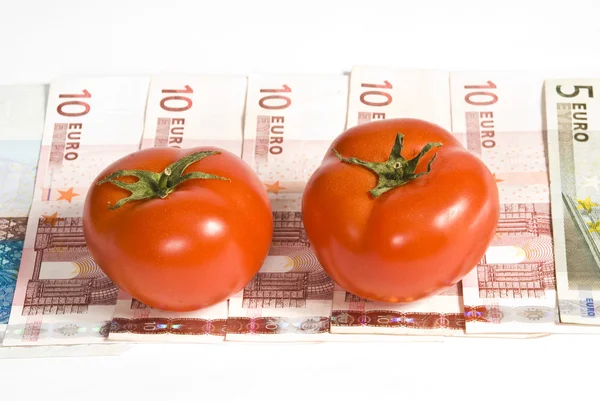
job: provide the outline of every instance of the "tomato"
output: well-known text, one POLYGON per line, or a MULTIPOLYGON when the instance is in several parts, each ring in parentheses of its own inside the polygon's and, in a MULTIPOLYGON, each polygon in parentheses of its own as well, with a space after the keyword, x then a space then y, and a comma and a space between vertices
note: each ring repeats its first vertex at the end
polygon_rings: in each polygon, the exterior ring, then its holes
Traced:
POLYGON ((201 309, 226 300, 239 291, 255 276, 266 258, 272 240, 273 222, 270 202, 266 191, 254 171, 238 157, 228 151, 212 147, 184 149, 158 147, 138 151, 116 161, 103 170, 94 181, 85 200, 83 219, 84 234, 89 251, 100 268, 116 285, 141 302, 155 308, 170 311, 189 311, 201 309))
POLYGON ((308 239, 320 263, 331 278, 346 291, 369 300, 399 303, 410 303, 436 294, 459 282, 483 257, 494 235, 499 217, 499 196, 495 178, 479 158, 465 149, 453 135, 439 126, 423 120, 404 118, 377 121, 356 126, 341 133, 332 143, 321 164, 308 181, 302 200, 303 221, 308 239))

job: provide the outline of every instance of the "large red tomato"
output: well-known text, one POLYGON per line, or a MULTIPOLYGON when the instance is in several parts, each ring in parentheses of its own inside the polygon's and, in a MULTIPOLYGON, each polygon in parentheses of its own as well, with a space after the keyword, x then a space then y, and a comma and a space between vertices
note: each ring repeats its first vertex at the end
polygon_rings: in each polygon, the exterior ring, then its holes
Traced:
POLYGON ((256 274, 267 256, 272 238, 273 226, 271 207, 266 191, 254 171, 238 157, 225 150, 208 147, 185 149, 162 147, 138 151, 116 161, 101 172, 92 185, 85 201, 83 220, 84 232, 88 248, 98 265, 115 284, 143 303, 158 309, 173 311, 189 311, 204 308, 225 300, 243 288, 256 274))
POLYGON ((434 124, 421 120, 404 118, 385 120, 359 125, 345 131, 334 140, 321 165, 310 178, 304 191, 302 205, 304 224, 308 238, 318 259, 331 278, 347 291, 363 298, 384 302, 407 303, 433 295, 455 284, 481 260, 494 235, 499 216, 499 196, 495 179, 483 162, 464 148, 449 132, 434 124))

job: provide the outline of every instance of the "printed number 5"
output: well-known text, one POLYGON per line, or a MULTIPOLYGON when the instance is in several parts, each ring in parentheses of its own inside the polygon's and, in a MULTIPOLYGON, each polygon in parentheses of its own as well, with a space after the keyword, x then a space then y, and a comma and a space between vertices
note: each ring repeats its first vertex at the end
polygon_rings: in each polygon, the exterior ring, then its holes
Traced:
POLYGON ((580 86, 576 85, 574 86, 574 90, 573 92, 569 94, 562 91, 561 87, 563 86, 561 85, 557 85, 556 88, 557 93, 563 97, 572 98, 570 97, 575 97, 579 95, 581 89, 585 89, 588 90, 589 97, 593 99, 593 87, 591 86, 580 86))

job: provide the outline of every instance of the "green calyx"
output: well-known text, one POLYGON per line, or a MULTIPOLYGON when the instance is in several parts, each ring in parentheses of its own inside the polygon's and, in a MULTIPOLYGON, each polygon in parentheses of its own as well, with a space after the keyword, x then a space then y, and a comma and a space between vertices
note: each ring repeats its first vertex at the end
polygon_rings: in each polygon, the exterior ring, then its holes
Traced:
POLYGON ((208 156, 221 153, 217 151, 201 151, 186 156, 166 167, 162 173, 144 170, 120 170, 111 174, 97 183, 99 185, 109 182, 119 187, 127 190, 131 192, 130 196, 119 200, 113 207, 109 205, 109 209, 113 210, 117 209, 129 201, 157 198, 165 198, 174 191, 179 184, 190 179, 213 179, 230 181, 230 179, 214 175, 201 172, 194 172, 183 174, 184 170, 190 165, 208 156), (136 182, 130 183, 126 183, 115 178, 130 176, 138 178, 136 182))
POLYGON ((427 152, 433 148, 442 146, 441 142, 431 142, 426 144, 421 150, 418 155, 413 158, 408 160, 401 156, 403 144, 404 134, 398 133, 390 155, 387 161, 383 162, 366 162, 354 157, 347 158, 340 155, 337 150, 332 149, 336 156, 343 162, 362 166, 374 172, 378 175, 378 183, 376 187, 369 191, 371 195, 377 198, 384 193, 392 189, 403 185, 421 176, 430 172, 432 163, 436 157, 437 153, 432 157, 427 166, 427 170, 421 173, 415 174, 415 170, 419 161, 427 152))

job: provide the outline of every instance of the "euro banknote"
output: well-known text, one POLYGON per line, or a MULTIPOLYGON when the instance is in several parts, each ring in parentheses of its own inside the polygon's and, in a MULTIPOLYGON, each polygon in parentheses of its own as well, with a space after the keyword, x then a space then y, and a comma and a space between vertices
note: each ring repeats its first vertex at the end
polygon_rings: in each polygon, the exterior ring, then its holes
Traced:
POLYGON ((15 85, 11 86, 0 86, 0 332, 4 331, 9 318, 23 247, 27 221, 33 199, 33 192, 42 138, 48 87, 47 85, 15 85))
POLYGON ((545 153, 542 107, 543 77, 537 73, 481 72, 455 72, 451 74, 453 132, 468 150, 479 157, 488 167, 496 179, 499 191, 501 208, 496 235, 483 258, 463 280, 464 303, 467 333, 537 333, 552 332, 556 321, 556 296, 550 214, 549 184, 545 153))
POLYGON ((243 158, 252 166, 265 186, 273 207, 274 229, 272 244, 266 260, 259 272, 244 289, 230 298, 226 340, 239 341, 315 341, 319 335, 328 334, 334 284, 324 271, 312 251, 303 226, 300 202, 304 186, 325 155, 333 139, 343 131, 345 126, 348 86, 348 77, 340 75, 255 75, 249 78, 245 121, 243 158))
MULTIPOLYGON (((372 66, 356 66, 351 72, 347 122, 347 129, 352 127, 380 119, 401 118, 418 118, 432 122, 450 131, 452 130, 451 118, 449 72, 433 70, 400 69, 372 66)), ((331 333, 374 334, 464 335, 464 319, 460 283, 442 293, 424 300, 406 305, 368 301, 346 291, 337 284, 335 288, 331 326, 331 333)))
MULTIPOLYGON (((229 151, 241 158, 243 137, 243 121, 247 81, 246 77, 173 74, 160 74, 152 78, 149 91, 142 144, 141 148, 169 146, 182 149, 199 146, 215 146, 229 151)), ((223 341, 225 337, 228 312, 228 300, 199 311, 180 313, 159 310, 146 306, 120 289, 110 332, 108 338, 115 341, 188 342, 216 342, 223 341)))
POLYGON ((126 77, 102 78, 87 77, 83 78, 64 78, 53 81, 50 86, 32 206, 27 224, 21 261, 11 311, 3 345, 27 345, 78 344, 104 342, 108 333, 116 302, 117 288, 104 274, 91 257, 86 247, 82 226, 82 210, 87 189, 97 174, 111 162, 138 149, 142 137, 145 109, 149 80, 145 78, 126 77))
POLYGON ((449 71, 429 69, 405 69, 389 67, 363 65, 353 66, 351 72, 350 89, 348 105, 347 128, 376 120, 402 117, 422 119, 437 124, 448 130, 452 128, 450 108, 449 71))
POLYGON ((463 280, 466 328, 468 333, 550 333, 583 334, 600 333, 598 328, 572 324, 562 324, 559 319, 557 297, 558 266, 555 261, 556 240, 552 231, 557 229, 554 203, 550 193, 552 178, 547 162, 557 155, 548 145, 546 130, 553 124, 544 119, 544 107, 551 107, 543 95, 545 75, 535 72, 496 72, 454 73, 451 78, 454 132, 468 149, 480 157, 495 175, 500 194, 501 210, 497 233, 488 250, 480 262, 463 280))
POLYGON ((600 140, 600 78, 572 78, 568 79, 550 79, 545 82, 545 113, 546 117, 552 220, 560 317, 560 322, 587 325, 600 325, 600 140))
POLYGON ((111 162, 131 152, 139 149, 141 141, 149 78, 124 77, 88 78, 71 77, 55 80, 50 87, 49 100, 34 194, 35 201, 67 201, 84 199, 89 186, 98 173, 111 162))
POLYGON ((210 145, 229 151, 241 157, 243 137, 243 120, 247 82, 246 76, 224 75, 197 75, 164 73, 152 76, 148 97, 143 138, 141 148, 166 146, 182 148, 210 145))

